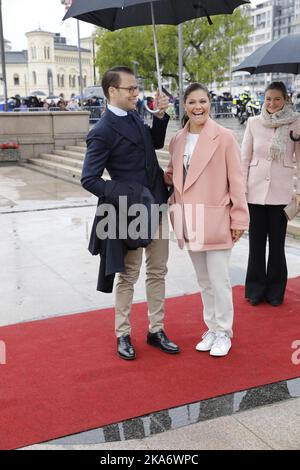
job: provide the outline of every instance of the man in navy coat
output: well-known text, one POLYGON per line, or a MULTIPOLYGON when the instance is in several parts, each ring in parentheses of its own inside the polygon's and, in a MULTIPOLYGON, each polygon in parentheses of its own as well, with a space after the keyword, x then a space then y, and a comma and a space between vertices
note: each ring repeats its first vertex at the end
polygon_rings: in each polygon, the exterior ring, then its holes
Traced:
MULTIPOLYGON (((151 129, 142 122, 135 110, 139 92, 134 73, 128 67, 115 67, 105 73, 102 80, 103 91, 108 101, 107 109, 100 120, 89 133, 87 139, 87 151, 83 168, 81 182, 83 187, 105 202, 114 204, 116 198, 113 190, 116 181, 125 186, 130 182, 150 190, 156 204, 160 205, 167 202, 168 192, 163 180, 163 171, 159 166, 155 150, 163 147, 169 118, 165 111, 168 106, 168 98, 163 94, 157 95, 157 105, 158 111, 153 117, 153 124, 151 129), (101 177, 106 169, 112 180, 106 180, 101 177)), ((178 346, 169 340, 164 331, 164 314, 165 278, 167 271, 168 247, 168 239, 161 236, 154 238, 147 247, 128 251, 124 260, 125 271, 119 273, 116 285, 115 324, 115 331, 117 338, 117 352, 122 359, 131 360, 137 358, 131 340, 130 314, 135 284, 138 279, 144 250, 146 262, 146 291, 148 306, 149 329, 147 336, 147 343, 158 348, 164 352, 173 354, 179 352, 178 346)))

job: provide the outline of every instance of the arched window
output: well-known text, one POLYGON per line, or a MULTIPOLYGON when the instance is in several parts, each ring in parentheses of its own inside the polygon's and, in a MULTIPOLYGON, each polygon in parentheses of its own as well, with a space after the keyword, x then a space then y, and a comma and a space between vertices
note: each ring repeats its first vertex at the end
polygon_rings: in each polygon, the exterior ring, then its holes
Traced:
POLYGON ((64 74, 57 74, 57 83, 58 87, 60 87, 61 88, 65 86, 65 78, 64 74))
POLYGON ((44 46, 44 58, 46 59, 50 59, 50 47, 48 46, 44 46))
POLYGON ((20 84, 20 79, 18 74, 14 74, 13 78, 14 82, 14 86, 19 86, 20 84))
POLYGON ((34 46, 32 46, 31 49, 32 59, 36 59, 37 57, 36 51, 36 47, 34 46))

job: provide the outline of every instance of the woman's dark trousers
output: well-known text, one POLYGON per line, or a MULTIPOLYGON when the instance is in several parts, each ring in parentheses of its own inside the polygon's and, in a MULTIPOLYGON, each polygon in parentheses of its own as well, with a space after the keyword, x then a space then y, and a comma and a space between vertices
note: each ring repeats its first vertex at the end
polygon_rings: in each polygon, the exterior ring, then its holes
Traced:
POLYGON ((246 279, 245 297, 252 300, 282 301, 284 296, 287 280, 287 267, 284 248, 285 242, 287 224, 287 220, 283 210, 284 205, 265 205, 249 204, 250 219, 249 236, 249 255, 246 279), (267 238, 269 242, 269 252, 268 261, 266 267, 266 248, 267 238))

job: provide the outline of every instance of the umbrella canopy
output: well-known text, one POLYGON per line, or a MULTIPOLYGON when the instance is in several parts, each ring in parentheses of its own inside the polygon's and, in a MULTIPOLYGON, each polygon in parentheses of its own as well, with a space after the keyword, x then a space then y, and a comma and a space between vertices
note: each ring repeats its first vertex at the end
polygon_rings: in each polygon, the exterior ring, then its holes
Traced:
POLYGON ((83 98, 85 99, 89 99, 95 97, 99 98, 104 99, 104 95, 103 90, 101 86, 87 86, 83 91, 83 98))
MULTIPOLYGON (((108 29, 112 31, 119 29, 135 26, 149 25, 152 24, 153 28, 156 65, 157 72, 158 88, 161 93, 161 81, 157 41, 155 24, 164 24, 177 25, 188 20, 206 16, 211 24, 210 15, 225 14, 232 14, 235 8, 243 4, 249 3, 249 0, 143 0, 91 0, 88 2, 85 0, 73 0, 72 4, 63 19, 65 20, 71 17, 108 29)), ((147 108, 149 112, 155 113, 158 110, 151 110, 147 108)))
POLYGON ((298 74, 300 73, 300 33, 290 34, 265 44, 256 50, 239 65, 232 70, 233 72, 240 71, 246 71, 252 74, 279 72, 298 74))
POLYGON ((149 25, 152 24, 152 20, 150 4, 153 4, 155 20, 156 24, 166 24, 177 25, 191 19, 206 16, 221 14, 232 14, 235 8, 243 4, 249 3, 249 1, 229 0, 150 0, 91 0, 88 2, 85 0, 73 0, 72 5, 65 15, 64 20, 71 17, 111 30, 115 30, 133 26, 149 25))

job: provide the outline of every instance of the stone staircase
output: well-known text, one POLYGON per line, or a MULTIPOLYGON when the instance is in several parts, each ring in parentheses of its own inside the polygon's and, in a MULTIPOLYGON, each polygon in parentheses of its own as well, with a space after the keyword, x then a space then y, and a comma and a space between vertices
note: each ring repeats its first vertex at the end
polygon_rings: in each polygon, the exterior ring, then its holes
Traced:
POLYGON ((81 142, 74 146, 67 146, 64 150, 56 149, 51 153, 41 153, 38 158, 34 158, 28 159, 26 163, 22 163, 23 166, 39 172, 45 174, 71 182, 80 184, 80 179, 86 147, 85 142, 81 142))
MULTIPOLYGON (((81 142, 74 146, 66 146, 64 150, 56 149, 51 153, 41 153, 38 158, 32 158, 21 165, 44 174, 45 174, 71 182, 80 184, 80 179, 86 148, 85 142, 81 142)), ((165 169, 167 165, 169 157, 168 151, 165 147, 164 149, 157 151, 157 153, 161 167, 165 169)), ((109 178, 108 174, 105 172, 103 176, 105 179, 109 178)))

